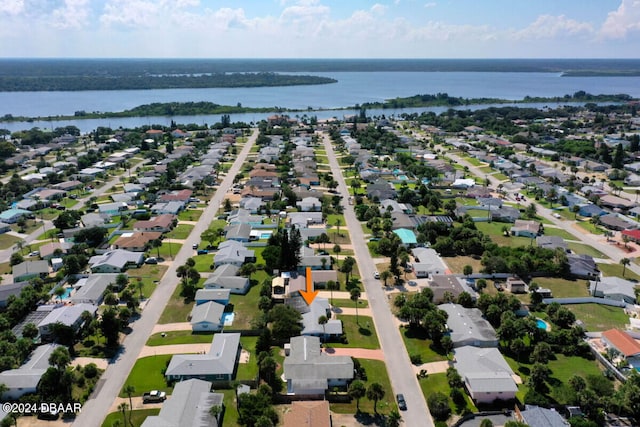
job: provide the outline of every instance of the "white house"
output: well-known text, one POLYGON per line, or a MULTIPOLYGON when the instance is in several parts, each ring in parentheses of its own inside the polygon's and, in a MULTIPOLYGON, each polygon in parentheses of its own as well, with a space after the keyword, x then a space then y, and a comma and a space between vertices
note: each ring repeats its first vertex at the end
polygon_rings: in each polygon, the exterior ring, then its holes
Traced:
POLYGON ((480 348, 469 346, 463 346, 455 349, 455 367, 465 383, 466 388, 475 403, 493 403, 496 399, 505 400, 515 399, 515 395, 518 390, 517 385, 513 378, 515 374, 497 348, 480 348))
POLYGON ((192 310, 190 316, 190 322, 193 332, 215 331, 216 332, 221 330, 223 326, 223 315, 225 306, 221 304, 211 301, 210 301, 203 304, 195 305, 192 310))

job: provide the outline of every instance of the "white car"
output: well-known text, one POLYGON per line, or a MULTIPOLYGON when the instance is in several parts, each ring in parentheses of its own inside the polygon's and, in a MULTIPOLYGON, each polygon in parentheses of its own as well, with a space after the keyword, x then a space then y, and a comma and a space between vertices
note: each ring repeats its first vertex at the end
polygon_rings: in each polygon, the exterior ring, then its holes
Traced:
POLYGON ((374 272, 374 277, 375 279, 379 279, 380 277, 380 273, 377 271, 374 272))

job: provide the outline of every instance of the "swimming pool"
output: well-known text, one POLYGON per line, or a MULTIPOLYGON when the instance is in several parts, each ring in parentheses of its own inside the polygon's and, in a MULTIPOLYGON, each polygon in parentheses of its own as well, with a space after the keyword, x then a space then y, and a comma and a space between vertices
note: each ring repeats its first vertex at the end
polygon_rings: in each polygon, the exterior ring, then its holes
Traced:
POLYGON ((548 326, 549 326, 548 323, 541 319, 536 319, 536 324, 539 329, 542 329, 547 330, 548 326))
POLYGON ((224 313, 223 313, 221 318, 223 326, 231 326, 233 322, 235 315, 233 312, 226 312, 224 313))

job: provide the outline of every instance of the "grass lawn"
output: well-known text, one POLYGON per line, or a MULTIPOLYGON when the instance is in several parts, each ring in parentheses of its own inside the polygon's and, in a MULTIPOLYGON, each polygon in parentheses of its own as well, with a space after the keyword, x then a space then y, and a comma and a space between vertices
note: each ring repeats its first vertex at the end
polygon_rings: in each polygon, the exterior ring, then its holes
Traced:
MULTIPOLYGON (((392 410, 397 409, 393 392, 385 364, 381 361, 366 359, 357 359, 366 372, 367 378, 365 385, 367 387, 372 383, 376 382, 382 385, 385 391, 384 398, 378 402, 377 407, 378 412, 382 414, 388 414, 392 410)), ((354 414, 356 411, 356 401, 353 400, 349 403, 339 403, 330 405, 331 410, 337 413, 348 414, 354 414)), ((362 398, 359 405, 361 413, 374 414, 373 402, 365 398, 362 398)))
MULTIPOLYGON (((595 360, 589 360, 575 356, 565 356, 559 353, 554 360, 550 360, 547 365, 551 371, 550 379, 547 383, 549 387, 549 396, 561 404, 568 404, 565 400, 567 394, 565 388, 569 379, 574 375, 578 375, 585 378, 589 375, 602 375, 599 365, 595 360)), ((509 356, 505 356, 505 358, 515 373, 521 376, 523 384, 518 386, 519 390, 517 396, 521 402, 528 389, 526 385, 528 375, 534 365, 527 363, 517 362, 509 356)))
POLYGON ((190 234, 194 227, 193 225, 189 224, 178 224, 172 231, 167 234, 167 238, 174 239, 179 239, 183 240, 189 237, 189 233, 190 234))
MULTIPOLYGON (((183 244, 171 242, 163 242, 161 247, 159 248, 160 256, 168 260, 173 260, 174 258, 180 250, 183 244)), ((157 254, 157 249, 153 249, 152 253, 157 254)))
POLYGON ((586 286, 586 280, 570 280, 558 278, 538 277, 533 279, 541 288, 547 288, 551 290, 554 298, 577 297, 589 296, 587 287, 586 286))
POLYGON ((179 212, 178 216, 178 220, 181 221, 198 221, 203 212, 204 211, 198 210, 189 210, 185 211, 179 212))
POLYGON ((186 322, 194 304, 193 302, 186 304, 184 302, 184 298, 180 296, 181 285, 179 284, 172 295, 165 308, 158 322, 160 324, 186 322))
POLYGON ((12 269, 12 268, 9 262, 3 262, 5 263, 0 263, 0 275, 9 274, 11 273, 12 269))
POLYGON ((440 349, 435 348, 433 342, 424 333, 424 331, 417 329, 412 329, 401 327, 400 332, 409 356, 416 355, 420 355, 422 359, 422 363, 427 363, 431 362, 447 360, 447 358, 440 349))
MULTIPOLYGON (((145 391, 156 390, 164 391, 169 395, 173 388, 167 385, 165 378, 162 372, 167 366, 173 355, 156 355, 154 356, 144 357, 137 360, 124 385, 133 385, 135 388, 135 396, 142 396, 145 391)), ((121 391, 118 397, 127 397, 127 395, 121 391)))
POLYGON ((183 344, 210 343, 213 339, 213 333, 195 333, 189 330, 185 330, 181 331, 169 331, 164 333, 166 337, 162 338, 162 333, 153 334, 148 340, 146 344, 148 346, 155 346, 170 345, 183 344))
POLYGON ((483 267, 481 263, 480 259, 475 259, 469 256, 457 256, 455 257, 444 257, 443 260, 449 268, 453 274, 462 274, 463 272, 464 266, 469 265, 473 268, 473 272, 479 272, 483 267))
POLYGON ((544 235, 549 236, 557 236, 561 237, 566 240, 576 240, 576 237, 574 236, 568 232, 560 228, 550 227, 546 227, 544 230, 544 235))
POLYGON ((230 302, 233 306, 233 310, 235 314, 233 324, 230 328, 233 329, 251 329, 251 321, 254 319, 255 315, 259 313, 258 304, 260 296, 260 285, 265 278, 269 275, 263 271, 258 271, 252 275, 252 285, 246 295, 231 294, 230 302))
MULTIPOLYGON (((152 408, 150 409, 133 410, 131 413, 131 423, 133 427, 138 427, 142 425, 147 416, 157 415, 161 408, 152 408)), ((116 412, 109 413, 103 422, 101 427, 112 427, 116 421, 122 422, 123 419, 122 414, 120 411, 116 412)), ((126 413, 127 421, 129 417, 129 410, 126 413)))
POLYGON ((490 237, 493 242, 500 246, 506 246, 514 248, 519 247, 532 245, 532 239, 530 238, 518 236, 509 236, 511 237, 494 235, 490 237))
POLYGON ((465 161, 474 166, 479 166, 485 163, 473 157, 467 156, 465 156, 463 157, 465 161))
POLYGON ((138 283, 138 278, 142 279, 142 295, 147 298, 151 296, 157 284, 156 282, 160 280, 164 275, 168 267, 163 265, 145 264, 138 268, 128 270, 127 273, 130 278, 129 288, 137 295, 139 294, 140 290, 138 283))
MULTIPOLYGON (((349 299, 339 299, 335 298, 334 300, 333 298, 333 305, 342 308, 355 308, 356 306, 355 302, 349 299)), ((358 302, 358 308, 367 308, 368 306, 368 302, 367 300, 359 299, 358 302)))
POLYGON ((356 315, 338 315, 337 318, 343 322, 343 330, 347 338, 348 344, 336 343, 331 343, 327 345, 330 347, 344 348, 346 347, 372 349, 379 349, 380 347, 378 339, 373 322, 371 317, 358 315, 359 324, 356 323, 356 315))
MULTIPOLYGON (((446 377, 446 373, 438 373, 436 374, 430 374, 425 378, 420 378, 419 383, 426 401, 429 396, 438 392, 440 392, 449 397, 451 390, 446 377)), ((466 408, 471 412, 477 412, 477 409, 471 401, 467 393, 464 393, 466 404, 465 408, 456 408, 456 406, 450 398, 448 400, 453 413, 461 413, 466 408)))
POLYGON ((246 350, 251 353, 249 359, 248 363, 239 363, 235 379, 239 381, 248 380, 255 380, 258 374, 258 369, 257 356, 255 353, 255 348, 257 340, 257 337, 243 336, 245 337, 241 337, 241 342, 242 348, 246 350))
POLYGON ((603 258, 605 259, 609 257, 602 253, 598 250, 588 245, 580 243, 574 242, 567 242, 567 247, 574 252, 578 254, 582 254, 589 255, 595 258, 603 258))
POLYGON ((508 176, 501 173, 496 173, 491 175, 498 180, 505 181, 509 179, 509 177, 508 176))
MULTIPOLYGON (((623 266, 619 264, 610 264, 598 263, 598 268, 604 276, 612 276, 623 277, 622 272, 623 274, 623 266)), ((626 267, 624 277, 630 279, 640 280, 640 276, 632 271, 626 267)))
POLYGON ((625 314, 622 308, 595 304, 573 304, 564 306, 574 313, 577 318, 584 322, 586 329, 590 331, 602 331, 614 328, 624 328, 629 322, 629 316, 625 314))
POLYGON ((4 233, 6 234, 0 234, 0 249, 6 249, 10 248, 16 244, 16 243, 22 239, 18 239, 20 238, 4 233))
MULTIPOLYGON (((480 167, 479 170, 486 174, 491 174, 495 172, 495 170, 489 166, 483 166, 485 167, 480 167)), ((455 164, 454 167, 456 166, 455 164)))
POLYGON ((204 255, 198 255, 190 257, 195 261, 195 267, 198 272, 206 272, 210 273, 215 271, 209 267, 213 264, 213 260, 214 254, 206 254, 204 255))
POLYGON ((591 233, 599 235, 604 234, 604 230, 602 228, 598 227, 593 224, 589 222, 583 221, 577 221, 577 225, 582 228, 591 233))
POLYGON ((238 421, 239 416, 236 407, 236 398, 235 389, 221 389, 215 391, 224 394, 223 402, 225 409, 221 425, 226 426, 235 426, 240 425, 238 421))

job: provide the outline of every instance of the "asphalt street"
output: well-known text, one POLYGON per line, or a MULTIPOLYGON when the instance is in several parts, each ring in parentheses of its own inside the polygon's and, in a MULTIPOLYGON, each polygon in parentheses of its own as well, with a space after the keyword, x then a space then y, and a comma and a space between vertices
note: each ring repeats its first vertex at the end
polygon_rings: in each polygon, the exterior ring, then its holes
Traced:
MULTIPOLYGON (((125 338, 121 352, 109 365, 98 384, 98 387, 76 418, 73 425, 77 427, 100 427, 110 408, 123 386, 141 351, 175 289, 179 282, 176 272, 177 268, 185 263, 187 259, 193 255, 192 244, 199 243, 201 233, 207 229, 210 223, 214 218, 227 192, 233 183, 233 179, 238 173, 257 137, 257 131, 255 130, 243 148, 191 233, 178 253, 152 295, 139 319, 131 324, 132 332, 125 338)), ((146 390, 137 390, 138 393, 146 390)))
POLYGON ((332 173, 338 184, 338 190, 343 196, 342 203, 346 225, 349 231, 359 269, 368 299, 369 305, 373 314, 373 319, 383 352, 388 373, 395 394, 403 393, 407 404, 407 411, 400 411, 404 424, 411 427, 433 427, 434 424, 401 336, 389 307, 387 297, 384 292, 380 281, 374 278, 375 265, 368 248, 360 222, 356 218, 353 206, 347 204, 349 192, 337 160, 330 140, 327 134, 323 133, 323 140, 332 173))

